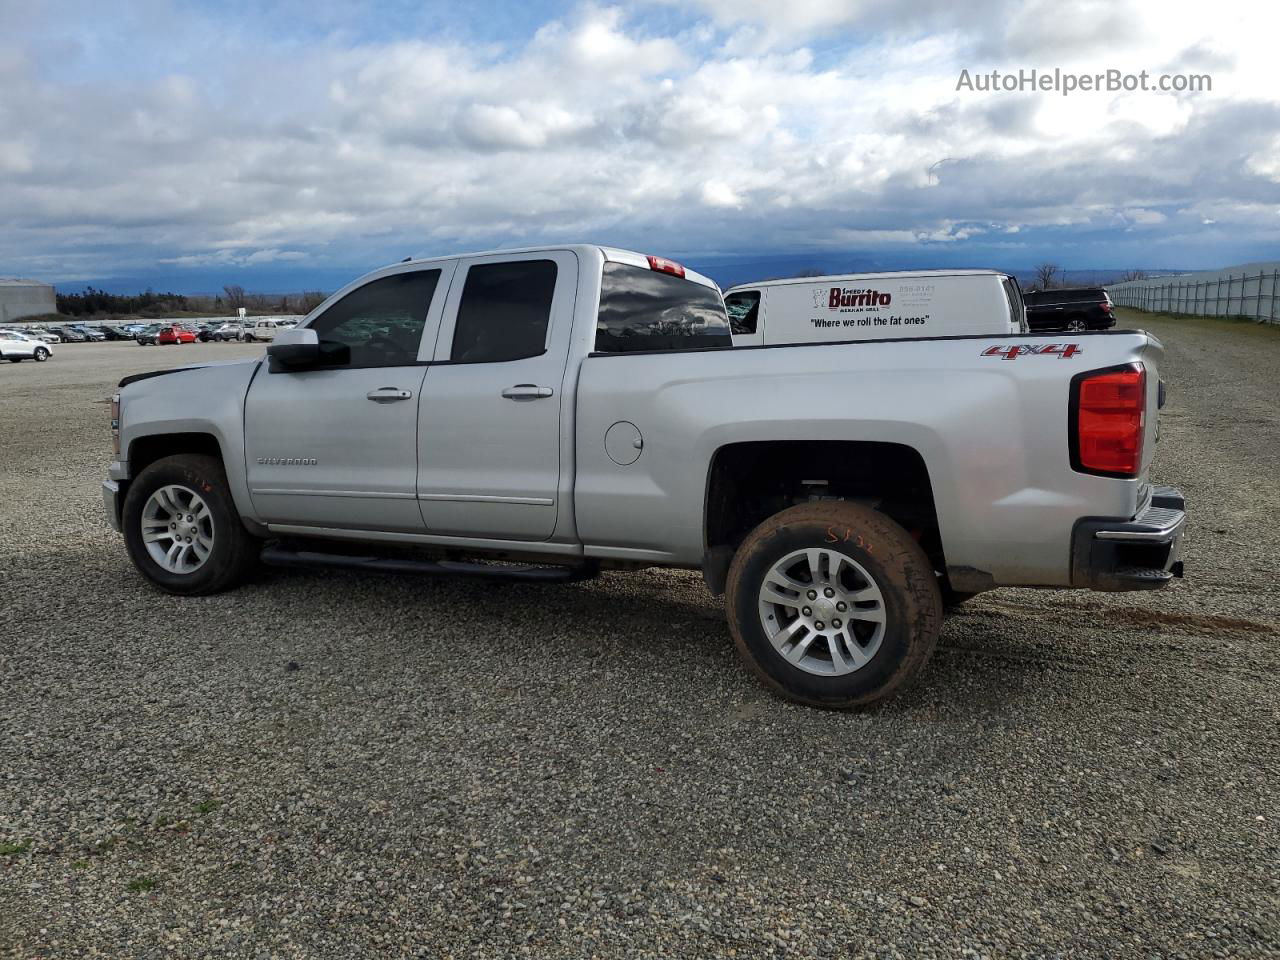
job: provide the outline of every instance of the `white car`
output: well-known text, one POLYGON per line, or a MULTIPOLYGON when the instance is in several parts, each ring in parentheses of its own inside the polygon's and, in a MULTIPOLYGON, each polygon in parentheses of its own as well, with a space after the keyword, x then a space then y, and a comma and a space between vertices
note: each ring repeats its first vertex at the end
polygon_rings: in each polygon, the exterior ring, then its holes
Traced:
POLYGON ((0 358, 16 363, 26 359, 33 359, 40 363, 48 359, 52 355, 51 345, 36 337, 15 331, 3 330, 0 334, 0 358))
POLYGON ((242 337, 245 342, 266 341, 273 341, 280 326, 278 321, 265 319, 253 320, 245 320, 242 337))
POLYGON ((733 286, 724 295, 735 346, 928 338, 969 335, 1014 335, 1027 332, 1022 294, 1014 277, 991 270, 936 270, 926 271, 853 274, 811 278, 776 280, 733 286))

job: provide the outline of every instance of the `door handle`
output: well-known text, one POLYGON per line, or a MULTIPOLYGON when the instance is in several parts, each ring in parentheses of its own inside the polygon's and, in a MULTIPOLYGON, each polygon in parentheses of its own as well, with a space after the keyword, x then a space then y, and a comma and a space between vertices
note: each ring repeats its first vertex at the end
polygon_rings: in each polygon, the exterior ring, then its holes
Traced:
POLYGON ((552 388, 539 386, 532 384, 518 384, 502 390, 502 397, 517 401, 527 401, 551 397, 554 393, 552 388))
POLYGON ((413 396, 411 391, 393 387, 383 387, 368 392, 366 395, 368 400, 380 403, 387 403, 410 399, 413 396))

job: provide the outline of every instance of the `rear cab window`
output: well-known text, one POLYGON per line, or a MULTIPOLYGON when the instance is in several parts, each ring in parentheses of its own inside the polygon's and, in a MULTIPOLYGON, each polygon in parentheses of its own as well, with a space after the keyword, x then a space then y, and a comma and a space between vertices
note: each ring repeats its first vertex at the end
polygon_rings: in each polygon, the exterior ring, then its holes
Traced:
POLYGON ((676 275, 640 266, 610 261, 604 265, 595 346, 596 352, 609 353, 644 351, 676 351, 712 347, 732 347, 733 342, 723 300, 717 289, 676 275))

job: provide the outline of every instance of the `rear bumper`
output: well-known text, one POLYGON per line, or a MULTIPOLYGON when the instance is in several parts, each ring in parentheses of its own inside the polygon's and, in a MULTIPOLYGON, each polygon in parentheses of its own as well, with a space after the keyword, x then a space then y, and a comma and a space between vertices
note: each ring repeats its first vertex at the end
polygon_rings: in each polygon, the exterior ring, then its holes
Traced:
POLYGON ((1072 586, 1104 591, 1118 591, 1158 589, 1183 576, 1182 541, 1186 518, 1184 497, 1180 491, 1171 487, 1158 487, 1153 490, 1150 504, 1133 519, 1125 521, 1102 518, 1089 518, 1077 522, 1073 535, 1072 586))

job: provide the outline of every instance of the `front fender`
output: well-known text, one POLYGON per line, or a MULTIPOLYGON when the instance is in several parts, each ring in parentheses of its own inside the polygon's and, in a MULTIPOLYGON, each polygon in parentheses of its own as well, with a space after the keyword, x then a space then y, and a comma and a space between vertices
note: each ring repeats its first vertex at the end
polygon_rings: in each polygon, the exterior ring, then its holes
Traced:
POLYGON ((260 523, 248 491, 244 445, 244 402, 248 388, 262 361, 256 358, 175 370, 122 382, 120 440, 123 459, 111 469, 113 480, 131 479, 135 473, 129 462, 130 453, 138 442, 158 437, 197 434, 211 436, 219 448, 233 500, 243 520, 260 523))

